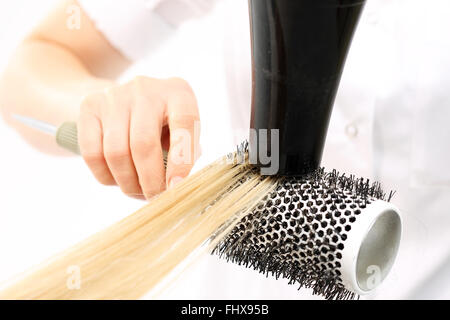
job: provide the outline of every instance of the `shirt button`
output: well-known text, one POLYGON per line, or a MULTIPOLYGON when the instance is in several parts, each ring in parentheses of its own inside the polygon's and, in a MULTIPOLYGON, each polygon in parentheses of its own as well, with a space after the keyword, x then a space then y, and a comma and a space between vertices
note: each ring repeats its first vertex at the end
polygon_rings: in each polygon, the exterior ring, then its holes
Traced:
POLYGON ((354 124, 347 124, 345 128, 345 133, 351 138, 353 138, 357 136, 358 134, 358 129, 356 125, 354 124))

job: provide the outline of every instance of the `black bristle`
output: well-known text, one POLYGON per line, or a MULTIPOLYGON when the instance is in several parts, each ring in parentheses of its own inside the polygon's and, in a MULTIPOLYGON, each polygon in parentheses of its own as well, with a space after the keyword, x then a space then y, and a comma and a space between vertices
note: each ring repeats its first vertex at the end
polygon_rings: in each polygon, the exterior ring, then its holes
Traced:
MULTIPOLYGON (((327 299, 356 299, 360 297, 346 288, 343 284, 339 272, 340 260, 342 256, 339 252, 343 247, 349 230, 361 211, 369 204, 377 199, 390 201, 395 193, 391 191, 387 197, 379 182, 370 183, 369 179, 357 178, 353 175, 347 176, 335 170, 327 173, 323 167, 307 175, 291 177, 277 177, 275 181, 279 185, 257 205, 246 218, 239 221, 229 234, 224 237, 214 249, 213 253, 226 260, 258 271, 267 276, 272 275, 277 279, 281 277, 288 279, 290 284, 296 284, 301 288, 311 288, 314 295, 321 295, 327 299), (294 212, 299 209, 299 214, 294 212)), ((228 158, 244 157, 248 150, 248 143, 243 143, 237 149, 238 156, 228 156, 228 158)))

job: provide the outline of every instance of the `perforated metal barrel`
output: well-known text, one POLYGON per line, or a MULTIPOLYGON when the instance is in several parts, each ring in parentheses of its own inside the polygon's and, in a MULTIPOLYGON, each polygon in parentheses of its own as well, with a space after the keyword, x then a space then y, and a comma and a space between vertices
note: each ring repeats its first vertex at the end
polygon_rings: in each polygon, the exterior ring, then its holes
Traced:
POLYGON ((215 253, 231 261, 277 277, 288 278, 292 284, 312 288, 315 294, 320 294, 329 299, 349 299, 373 291, 387 276, 394 262, 399 245, 401 233, 401 217, 398 209, 388 201, 392 195, 386 196, 377 183, 371 184, 366 180, 340 175, 336 172, 328 172, 321 169, 304 177, 285 177, 273 192, 265 197, 250 213, 243 218, 215 249, 215 253))

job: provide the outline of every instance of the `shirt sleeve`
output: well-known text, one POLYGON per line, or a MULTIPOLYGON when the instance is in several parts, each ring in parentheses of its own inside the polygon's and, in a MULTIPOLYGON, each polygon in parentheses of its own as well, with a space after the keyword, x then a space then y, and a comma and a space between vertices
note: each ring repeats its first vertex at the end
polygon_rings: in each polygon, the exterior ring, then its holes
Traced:
POLYGON ((117 0, 113 1, 109 0, 78 0, 80 5, 93 22, 97 28, 114 47, 130 60, 135 61, 143 58, 162 42, 173 34, 177 27, 187 20, 197 18, 207 13, 213 6, 216 0, 117 0))

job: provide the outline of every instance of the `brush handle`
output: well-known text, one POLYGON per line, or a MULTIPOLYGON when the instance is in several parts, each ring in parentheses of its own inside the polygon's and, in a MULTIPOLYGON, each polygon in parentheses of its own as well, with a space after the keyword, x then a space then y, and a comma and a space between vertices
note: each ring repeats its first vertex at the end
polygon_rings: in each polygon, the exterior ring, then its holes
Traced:
POLYGON ((56 141, 59 146, 75 154, 80 155, 80 150, 78 142, 78 135, 77 124, 74 122, 65 122, 58 127, 56 134, 56 141))
MULTIPOLYGON (((78 135, 77 124, 74 122, 65 122, 58 127, 56 134, 56 141, 59 146, 75 154, 80 155, 81 154, 78 142, 78 135)), ((163 149, 163 157, 165 166, 167 166, 167 151, 163 149)))

